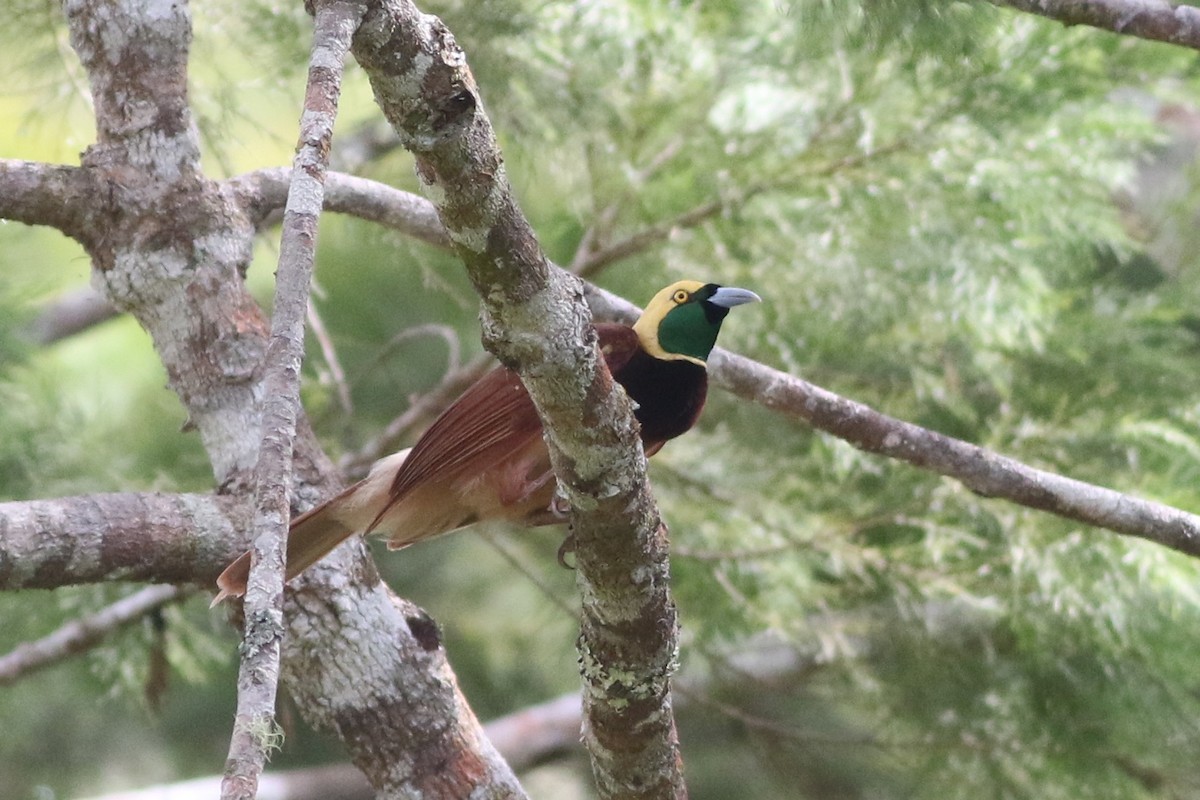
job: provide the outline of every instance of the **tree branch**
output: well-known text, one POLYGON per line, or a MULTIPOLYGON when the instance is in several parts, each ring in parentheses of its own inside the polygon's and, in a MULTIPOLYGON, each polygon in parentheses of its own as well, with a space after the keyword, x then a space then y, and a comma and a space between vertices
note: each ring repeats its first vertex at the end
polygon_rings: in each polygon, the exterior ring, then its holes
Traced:
POLYGON ((0 158, 0 219, 8 219, 32 225, 43 225, 55 228, 69 236, 82 241, 88 238, 86 208, 99 187, 91 174, 78 167, 0 158))
POLYGON ((93 582, 117 580, 143 582, 211 585, 222 565, 242 551, 249 525, 244 503, 240 498, 194 494, 102 494, 33 501, 0 503, 0 590, 47 589, 93 582))
MULTIPOLYGON (((718 348, 709 366, 714 384, 772 409, 800 419, 869 452, 897 459, 957 480, 978 493, 1020 504, 1156 543, 1200 558, 1200 517, 1184 511, 1043 471, 977 446, 900 421, 777 370, 718 348), (843 412, 858 420, 858 436, 840 424, 843 412), (879 435, 863 438, 866 429, 873 426, 879 435), (887 433, 895 433, 898 438, 888 439, 887 433)), ((598 318, 632 322, 639 312, 638 306, 589 284, 587 298, 598 318)), ((399 205, 391 212, 381 210, 380 217, 430 220, 437 212, 427 200, 397 192, 399 205)), ((383 437, 351 463, 350 467, 382 455, 396 440, 391 437, 383 437)), ((430 396, 421 413, 435 411, 456 393, 451 389, 430 396)), ((359 180, 345 185, 347 210, 360 205, 353 192, 371 181, 359 180)), ((399 427, 406 429, 413 416, 407 413, 398 418, 399 427)), ((389 196, 375 183, 370 193, 379 199, 389 196)))
MULTIPOLYGON (((223 492, 248 495, 261 439, 262 362, 267 346, 267 324, 242 279, 250 259, 255 228, 229 187, 207 180, 200 171, 198 140, 186 98, 190 22, 186 3, 148 5, 137 0, 72 0, 64 5, 72 44, 89 76, 99 140, 84 153, 84 166, 102 188, 87 198, 88 229, 97 232, 84 244, 93 260, 93 280, 119 310, 132 312, 153 340, 172 387, 188 410, 190 427, 199 431, 223 492)), ((431 621, 383 589, 362 544, 350 541, 294 587, 284 602, 289 631, 283 647, 283 672, 303 714, 315 726, 333 729, 342 737, 354 761, 382 793, 451 798, 487 793, 492 797, 523 796, 511 772, 491 747, 459 691, 431 621)), ((54 583, 69 571, 101 577, 137 577, 159 553, 145 551, 141 541, 125 542, 132 549, 96 564, 72 561, 80 545, 52 524, 38 528, 60 560, 37 573, 23 561, 0 563, 0 581, 25 585, 54 583)), ((293 467, 299 505, 330 495, 337 478, 303 416, 298 417, 293 467)), ((216 547, 206 531, 178 544, 196 568, 176 575, 179 581, 212 580, 218 564, 236 555, 236 548, 211 556, 216 547)), ((82 528, 80 541, 97 550, 96 532, 82 528)))
POLYGON ((649 487, 630 402, 613 381, 600 357, 579 281, 549 264, 512 194, 497 144, 463 52, 442 22, 402 0, 387 0, 372 8, 355 39, 353 52, 369 77, 380 107, 416 160, 417 171, 483 303, 484 345, 520 373, 545 425, 546 439, 560 490, 570 503, 577 546, 577 574, 583 600, 580 645, 587 724, 584 731, 601 797, 686 797, 669 695, 669 678, 675 666, 677 642, 676 611, 669 594, 666 540, 649 487))
POLYGON ((221 795, 223 800, 253 800, 269 750, 274 746, 275 708, 284 625, 282 617, 286 539, 289 522, 293 448, 300 409, 300 370, 304 352, 304 333, 328 155, 335 122, 345 58, 364 11, 358 3, 316 0, 314 32, 297 151, 294 161, 284 217, 270 337, 264 365, 265 396, 262 411, 262 439, 255 471, 255 518, 250 572, 244 603, 245 625, 239 670, 237 709, 221 795))
MULTIPOLYGON (((439 248, 448 249, 451 244, 434 207, 424 198, 371 180, 336 172, 327 172, 322 209, 376 223, 439 248)), ((29 327, 29 337, 38 344, 47 345, 76 334, 118 315, 118 310, 100 293, 88 286, 68 292, 43 306, 29 327)), ((221 184, 222 195, 231 197, 256 228, 260 229, 282 218, 292 172, 288 168, 278 167, 258 170, 228 179, 221 184)), ((20 219, 3 213, 5 190, 19 193, 22 171, 4 172, 5 160, 0 159, 0 218, 20 219)), ((73 203, 68 194, 46 190, 47 201, 64 224, 71 218, 56 202, 73 203)), ((47 217, 47 224, 54 224, 53 219, 47 217)))
MULTIPOLYGON (((581 719, 581 701, 578 693, 572 693, 522 709, 488 723, 484 728, 488 737, 514 769, 525 770, 579 747, 579 731, 581 719)), ((371 800, 375 795, 358 770, 348 764, 332 764, 327 766, 264 773, 260 785, 259 800, 371 800)), ((221 778, 214 776, 157 787, 93 797, 88 800, 161 800, 165 795, 174 800, 208 800, 219 790, 221 778)))
POLYGON ((8 654, 0 657, 0 686, 12 684, 25 675, 47 667, 92 647, 117 630, 144 617, 149 612, 186 597, 192 591, 175 586, 168 585, 149 587, 123 598, 98 612, 70 621, 52 633, 38 640, 21 644, 8 654))
MULTIPOLYGON (((325 179, 324 210, 343 213, 377 223, 440 248, 450 248, 450 241, 434 207, 422 197, 375 181, 330 170, 325 179)), ((290 173, 284 167, 261 169, 228 179, 223 184, 257 227, 262 227, 282 209, 287 193, 290 173)))
POLYGON ((582 277, 591 277, 611 264, 639 253, 658 243, 665 241, 677 230, 694 227, 720 213, 729 206, 727 202, 716 200, 704 203, 671 219, 651 226, 603 248, 592 251, 582 258, 577 258, 572 270, 582 277))
POLYGON ((318 374, 322 379, 326 374, 329 380, 334 386, 341 413, 349 417, 353 416, 354 410, 350 387, 347 382, 346 375, 336 348, 321 316, 310 296, 307 309, 307 319, 313 335, 319 345, 325 365, 325 370, 318 370, 318 374))
MULTIPOLYGON (((845 636, 843 615, 819 614, 814 621, 818 628, 836 628, 841 645, 834 654, 825 646, 802 648, 770 636, 757 636, 729 648, 729 652, 709 656, 712 668, 683 679, 679 699, 680 708, 702 699, 705 694, 728 687, 788 686, 836 658, 861 658, 873 651, 870 641, 845 636)), ((516 711, 487 723, 484 731, 514 769, 523 771, 578 749, 583 700, 578 693, 569 693, 516 711)), ((347 764, 333 764, 322 767, 264 773, 259 800, 365 800, 374 797, 356 769, 347 764)), ((159 800, 166 794, 173 800, 208 800, 219 787, 220 777, 208 777, 162 786, 92 797, 87 800, 159 800)), ((989 618, 973 609, 954 608, 943 614, 964 630, 975 631, 990 624, 989 618)), ((721 712, 744 718, 744 711, 726 706, 721 712)), ((948 634, 962 635, 958 627, 946 629, 948 634)))
MULTIPOLYGON (((998 498, 1127 535, 1142 538, 1196 557, 1200 557, 1200 517, 1174 508, 1041 470, 969 443, 888 416, 869 407, 742 356, 717 348, 709 359, 710 373, 716 385, 774 411, 802 420, 867 452, 885 456, 958 480, 970 490, 986 497, 998 498)), ((630 320, 639 313, 637 307, 601 289, 589 287, 589 301, 600 318, 630 320)))
POLYGON ((118 312, 106 298, 94 289, 84 286, 67 292, 42 306, 27 328, 27 336, 36 344, 49 345, 82 332, 117 316, 118 312))
POLYGON ((1125 35, 1200 49, 1200 9, 1189 5, 1177 5, 1161 0, 988 0, 994 4, 1049 18, 1067 25, 1086 25, 1125 35))

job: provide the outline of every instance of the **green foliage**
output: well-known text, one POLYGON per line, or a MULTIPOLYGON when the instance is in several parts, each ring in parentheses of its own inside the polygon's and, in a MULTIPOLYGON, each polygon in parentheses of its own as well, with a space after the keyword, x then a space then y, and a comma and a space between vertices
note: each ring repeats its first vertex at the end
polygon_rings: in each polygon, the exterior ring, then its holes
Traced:
MULTIPOLYGON (((678 225, 665 242, 611 265, 597 280, 640 303, 669 280, 692 276, 755 289, 767 302, 731 315, 721 343, 897 416, 1071 476, 1190 509, 1200 508, 1199 395, 1194 166, 1160 198, 1145 193, 1146 155, 1171 153, 1178 130, 1155 125, 1146 104, 1195 96, 1194 53, 1017 15, 983 3, 883 0, 711 3, 641 1, 433 3, 467 51, 505 150, 509 177, 552 259, 569 264, 586 231, 597 249, 716 202, 699 224, 678 225)), ((754 406, 714 392, 700 428, 657 455, 651 471, 675 549, 673 582, 685 632, 684 675, 711 678, 714 702, 693 702, 680 721, 692 797, 1179 797, 1195 794, 1199 707, 1191 665, 1199 603, 1194 562, 1159 548, 975 496, 953 482, 875 457, 754 406), (728 666, 765 632, 800 654, 805 665, 760 685, 728 666)), ((82 281, 87 264, 57 238, 9 225, 0 229, 0 491, 8 499, 127 488, 205 489, 209 472, 143 335, 127 322, 109 324, 49 349, 33 349, 21 335, 34 303, 82 281)), ((335 455, 356 449, 453 366, 477 352, 476 301, 451 256, 361 223, 337 218, 321 223, 318 306, 350 383, 354 413, 341 410, 321 348, 310 339, 305 405, 335 455)), ((393 584, 437 617, 467 694, 486 717, 574 687, 574 577, 553 564, 561 531, 454 536, 379 559, 393 584)), ((197 5, 192 96, 215 175, 288 161, 308 41, 299 4, 197 5)), ((0 135, 7 156, 68 159, 89 137, 58 19, 33 2, 43 26, 0 26, 0 38, 22 30, 20 58, 5 58, 11 85, 54 85, 51 93, 0 99, 23 122, 0 135)), ((71 675, 62 709, 110 692, 137 699, 154 637, 140 629, 101 649, 71 675)), ((1 598, 7 648, 111 597, 86 588, 47 604, 45 596, 1 598)), ((212 620, 191 606, 168 612, 168 660, 190 680, 219 669, 212 620)), ((134 738, 182 771, 212 770, 229 715, 156 743, 134 738), (198 738, 216 756, 180 756, 198 738)), ((84 784, 95 758, 133 769, 106 748, 84 757, 80 741, 61 735, 45 751, 72 764, 53 792, 84 784)), ((363 75, 350 71, 339 138, 376 116, 363 75)), ((415 189, 409 157, 397 151, 364 166, 370 176, 415 189)), ((31 765, 7 797, 52 774, 36 753, 8 749, 0 760, 31 765)), ((216 704, 191 685, 167 694, 164 718, 216 704)), ((12 696, 0 701, 20 743, 45 732, 12 696)), ((261 246, 249 279, 265 298, 276 253, 261 246)), ((290 732, 283 759, 327 751, 290 732)), ((206 691, 230 693, 224 674, 206 691)))

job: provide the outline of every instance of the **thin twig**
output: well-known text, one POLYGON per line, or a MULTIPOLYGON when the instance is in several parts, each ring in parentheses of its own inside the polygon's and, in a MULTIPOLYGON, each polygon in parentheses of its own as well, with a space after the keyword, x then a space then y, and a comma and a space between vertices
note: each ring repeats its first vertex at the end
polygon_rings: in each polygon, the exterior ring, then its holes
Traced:
POLYGON ((12 684, 22 677, 48 667, 97 645, 114 632, 163 606, 183 599, 192 593, 192 589, 169 585, 150 586, 121 599, 95 613, 70 621, 41 639, 21 644, 0 658, 0 686, 12 684))
POLYGON ((384 455, 397 449, 406 436, 423 421, 438 413, 493 366, 494 361, 489 354, 481 354, 461 368, 449 374, 431 391, 414 399, 406 411, 392 420, 380 434, 372 439, 355 452, 346 454, 339 462, 339 467, 344 475, 355 477, 365 473, 369 466, 384 455))
POLYGON ((479 536, 499 554, 512 568, 529 580, 540 593, 554 606, 573 620, 578 618, 578 610, 556 594, 534 570, 520 558, 514 550, 508 546, 506 542, 492 531, 484 527, 478 531, 479 536))
POLYGON ((341 409, 347 415, 352 415, 354 411, 352 399, 346 377, 335 347, 327 329, 318 311, 310 298, 307 308, 307 319, 312 332, 320 347, 331 379, 335 387, 341 409))
MULTIPOLYGON (((451 374, 459 369, 461 345, 457 333, 451 326, 437 323, 426 323, 401 330, 375 352, 370 360, 359 368, 359 375, 370 372, 391 356, 401 343, 407 340, 422 336, 430 336, 440 338, 447 344, 447 360, 446 373, 451 374)), ((358 382, 360 376, 355 376, 354 383, 358 382)))
POLYGON ((290 512, 290 492, 293 446, 299 412, 299 376, 303 353, 304 327, 314 262, 318 220, 323 201, 323 186, 345 58, 365 10, 361 4, 336 1, 316 3, 316 19, 299 140, 283 223, 271 334, 265 362, 262 440, 255 472, 256 485, 253 556, 245 600, 245 629, 239 673, 237 709, 221 793, 222 800, 253 800, 269 750, 277 744, 274 716, 283 632, 283 597, 285 540, 290 512))
POLYGON ((672 233, 678 230, 693 227, 721 212, 726 206, 725 201, 717 200, 704 203, 671 219, 638 232, 601 250, 593 252, 581 263, 576 271, 582 277, 591 276, 616 261, 627 258, 669 238, 672 233))

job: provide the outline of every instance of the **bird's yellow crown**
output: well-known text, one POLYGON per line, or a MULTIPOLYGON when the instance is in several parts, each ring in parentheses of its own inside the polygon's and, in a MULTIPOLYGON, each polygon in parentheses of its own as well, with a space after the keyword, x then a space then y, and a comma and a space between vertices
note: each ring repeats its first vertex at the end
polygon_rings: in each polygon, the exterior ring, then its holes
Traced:
POLYGON ((704 367, 725 316, 733 306, 761 300, 756 294, 747 290, 702 283, 694 280, 684 280, 673 283, 659 291, 651 300, 633 327, 644 350, 651 356, 664 360, 684 360, 704 367))

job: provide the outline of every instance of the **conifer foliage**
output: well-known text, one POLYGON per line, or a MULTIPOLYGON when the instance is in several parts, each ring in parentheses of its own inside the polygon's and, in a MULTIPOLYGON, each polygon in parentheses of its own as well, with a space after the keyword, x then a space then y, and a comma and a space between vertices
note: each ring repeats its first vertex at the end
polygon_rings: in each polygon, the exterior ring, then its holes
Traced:
MULTIPOLYGON (((1195 169, 1200 133, 1194 50, 1048 20, 980 2, 836 0, 723 4, 630 0, 421 4, 444 21, 469 59, 515 195, 551 260, 636 303, 678 278, 754 288, 767 301, 721 334, 725 347, 890 415, 1039 468, 1186 511, 1200 510, 1200 280, 1195 169)), ((693 798, 1158 798, 1200 794, 1200 702, 1193 663, 1200 623, 1196 557, 970 491, 953 479, 863 451, 761 403, 713 390, 699 427, 658 454, 649 475, 671 538, 671 578, 683 639, 674 698, 687 785, 693 798)), ((217 481, 240 490, 237 465, 224 469, 168 387, 179 384, 135 320, 88 295, 89 257, 74 241, 100 237, 39 208, 16 208, 24 163, 73 164, 95 135, 86 81, 59 8, 22 0, 0 9, 0 62, 8 79, 0 125, 0 209, 6 219, 48 223, 0 226, 0 502, 0 590, 37 585, 12 558, 16 513, 30 501, 122 491, 206 498, 217 481)), ((220 771, 233 701, 234 633, 187 591, 137 596, 120 626, 75 648, 86 653, 39 675, 12 672, 4 654, 141 589, 125 579, 204 586, 236 548, 230 524, 159 572, 131 561, 42 592, 0 591, 0 683, 21 682, 0 692, 0 797, 71 797, 220 771)), ((375 457, 404 445, 479 362, 478 300, 437 224, 422 230, 419 204, 401 221, 351 200, 322 219, 302 399, 317 440, 352 479, 375 457)), ((385 579, 437 619, 449 659, 476 714, 490 719, 578 688, 576 578, 555 563, 562 532, 485 529, 378 558, 385 579)), ((312 26, 302 3, 192 3, 194 37, 187 73, 205 172, 232 196, 290 160, 312 26)), ((351 66, 345 80, 326 201, 336 206, 342 171, 419 194, 412 158, 385 128, 363 71, 351 66)), ((278 237, 264 199, 245 281, 251 296, 268 304, 278 237)), ((592 791, 583 758, 521 774, 531 795, 561 796, 592 791)), ((286 768, 346 757, 339 747, 294 720, 275 765, 286 768)))

